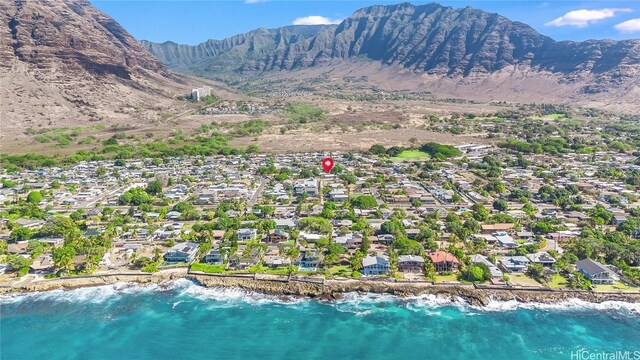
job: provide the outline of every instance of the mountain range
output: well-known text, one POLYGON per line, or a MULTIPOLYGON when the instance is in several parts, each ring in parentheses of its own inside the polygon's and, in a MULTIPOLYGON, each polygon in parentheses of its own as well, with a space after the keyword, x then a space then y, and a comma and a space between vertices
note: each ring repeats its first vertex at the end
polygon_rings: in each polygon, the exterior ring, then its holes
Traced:
POLYGON ((1 141, 3 146, 15 139, 25 135, 21 133, 25 128, 56 127, 73 127, 99 123, 108 125, 118 122, 147 122, 157 118, 160 112, 176 106, 175 94, 186 94, 190 89, 190 81, 183 76, 172 73, 121 26, 115 20, 98 10, 85 0, 3 0, 0 5, 0 95, 2 124, 1 141))
POLYGON ((291 26, 275 29, 259 29, 222 40, 209 40, 194 46, 178 44, 172 42, 158 43, 142 41, 143 46, 169 68, 210 78, 229 79, 235 76, 286 77, 283 72, 297 71, 318 74, 313 69, 347 68, 346 73, 357 75, 359 71, 367 71, 369 78, 377 72, 388 78, 390 74, 405 74, 395 86, 439 92, 445 95, 469 96, 480 93, 485 100, 534 101, 542 96, 542 100, 554 102, 581 101, 600 105, 625 103, 640 98, 640 40, 622 40, 556 41, 539 33, 524 23, 509 20, 501 15, 471 8, 456 9, 433 3, 419 6, 404 3, 390 6, 371 6, 357 11, 338 25, 308 26, 291 26), (362 70, 362 63, 378 67, 373 71, 362 70))
POLYGON ((25 128, 86 126, 92 124, 149 124, 187 111, 195 106, 175 98, 202 84, 214 86, 214 92, 229 100, 241 95, 221 84, 203 78, 224 80, 231 84, 266 84, 271 90, 308 89, 322 91, 404 90, 430 92, 437 96, 463 98, 483 101, 552 102, 603 108, 614 111, 640 113, 640 40, 554 41, 525 24, 469 7, 459 9, 433 4, 415 6, 407 3, 363 8, 337 25, 305 26, 288 26, 276 29, 259 29, 222 40, 209 40, 196 46, 138 41, 113 19, 97 9, 88 0, 4 0, 0 4, 0 105, 2 121, 0 140, 3 147, 11 140, 20 141, 25 128), (359 79, 355 84, 344 79, 359 79))

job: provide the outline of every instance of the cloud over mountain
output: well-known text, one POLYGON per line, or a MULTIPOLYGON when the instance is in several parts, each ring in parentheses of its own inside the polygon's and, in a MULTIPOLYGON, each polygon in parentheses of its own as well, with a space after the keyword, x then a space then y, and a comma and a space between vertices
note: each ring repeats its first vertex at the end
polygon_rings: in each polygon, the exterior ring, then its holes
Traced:
POLYGON ((632 10, 628 8, 603 8, 605 9, 592 10, 586 9, 574 10, 569 12, 564 15, 546 23, 547 26, 555 26, 559 27, 564 26, 572 26, 582 28, 586 27, 591 24, 605 19, 615 17, 618 13, 627 12, 631 12, 632 10))
POLYGON ((338 24, 342 21, 338 19, 330 19, 323 16, 313 15, 311 16, 301 17, 294 20, 292 24, 295 25, 321 25, 334 24, 338 24))

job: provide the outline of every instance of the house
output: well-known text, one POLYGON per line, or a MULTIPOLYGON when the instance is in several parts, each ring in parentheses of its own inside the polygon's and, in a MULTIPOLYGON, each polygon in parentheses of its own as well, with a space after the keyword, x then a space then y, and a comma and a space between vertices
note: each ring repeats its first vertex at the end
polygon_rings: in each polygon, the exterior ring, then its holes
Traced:
POLYGON ((271 255, 265 255, 263 259, 263 263, 266 267, 273 268, 279 268, 286 267, 290 265, 291 265, 291 260, 288 258, 277 254, 273 254, 271 255))
POLYGON ((287 218, 283 219, 274 219, 276 225, 275 228, 281 230, 288 230, 297 226, 297 224, 295 220, 291 219, 285 219, 287 218))
POLYGON ((419 235, 420 231, 419 229, 406 229, 405 231, 408 238, 411 239, 415 239, 419 235))
POLYGON ((197 252, 199 248, 199 244, 191 242, 187 242, 185 243, 178 243, 173 246, 164 256, 165 261, 170 262, 190 262, 194 260, 196 256, 197 252))
POLYGON ((508 223, 499 223, 497 224, 484 224, 481 226, 482 230, 483 233, 487 234, 491 234, 495 232, 506 232, 511 231, 515 228, 514 224, 508 223))
POLYGON ((377 236, 377 242, 379 243, 390 244, 395 240, 395 236, 391 234, 381 234, 377 236))
POLYGON ((384 256, 376 256, 370 255, 363 259, 362 263, 363 267, 362 272, 363 275, 383 275, 388 273, 390 267, 388 258, 384 256))
POLYGON ((437 251, 429 254, 430 259, 434 265, 436 272, 444 272, 453 271, 457 269, 460 263, 458 259, 452 254, 447 252, 441 251, 437 251))
POLYGON ((226 255, 221 252, 220 249, 211 249, 205 256, 205 262, 213 264, 222 264, 226 258, 226 255))
POLYGON ((613 272, 600 263, 589 259, 584 259, 576 262, 576 268, 584 275, 591 280, 592 284, 613 284, 617 279, 613 272))
POLYGON ((514 248, 518 245, 517 244, 513 238, 505 232, 494 232, 492 235, 496 240, 501 247, 510 248, 514 248))
POLYGON ((302 256, 301 256, 297 262, 301 268, 306 269, 310 269, 314 270, 318 268, 322 263, 323 259, 323 255, 315 250, 306 250, 302 256))
POLYGON ((264 242, 271 243, 276 243, 289 241, 290 237, 291 236, 287 233, 281 230, 277 229, 270 231, 267 235, 263 240, 264 242))
POLYGON ((239 241, 249 241, 254 240, 257 236, 257 230, 252 228, 240 228, 242 229, 238 229, 236 233, 238 242, 239 241))
POLYGON ((33 239, 29 241, 37 241, 45 243, 54 248, 61 247, 64 243, 64 239, 62 238, 42 238, 38 239, 33 239))
POLYGON ((544 267, 550 268, 557 261, 553 257, 546 252, 539 252, 535 253, 526 255, 532 263, 539 264, 540 264, 544 267))
POLYGON ((54 272, 54 263, 51 255, 47 254, 42 254, 36 258, 33 262, 30 267, 30 273, 39 274, 50 274, 54 272))
POLYGON ((305 193, 311 196, 314 196, 318 194, 318 184, 316 180, 314 179, 308 179, 301 183, 296 183, 294 186, 294 190, 295 194, 299 195, 305 193))
POLYGON ((484 263, 489 268, 491 275, 492 278, 497 278, 502 279, 503 275, 502 271, 486 257, 480 254, 476 254, 472 256, 471 261, 474 263, 484 263))
POLYGON ((423 271, 425 262, 423 257, 415 255, 402 255, 398 257, 398 270, 402 272, 420 273, 423 271))
POLYGON ((504 271, 511 273, 515 272, 518 273, 524 272, 530 264, 530 260, 523 256, 503 256, 498 259, 498 262, 504 271))

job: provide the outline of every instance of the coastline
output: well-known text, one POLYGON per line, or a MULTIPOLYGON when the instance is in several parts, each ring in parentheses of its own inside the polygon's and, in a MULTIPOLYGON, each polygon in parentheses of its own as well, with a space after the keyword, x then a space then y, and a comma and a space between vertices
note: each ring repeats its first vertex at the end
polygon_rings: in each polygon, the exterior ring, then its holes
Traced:
POLYGON ((348 293, 366 293, 385 294, 403 297, 426 295, 434 295, 453 302, 461 300, 470 305, 484 307, 493 301, 525 303, 555 304, 572 300, 577 300, 596 304, 609 301, 632 303, 640 303, 640 292, 599 292, 562 289, 500 287, 465 284, 433 284, 429 282, 412 282, 365 279, 326 280, 319 278, 291 278, 284 276, 257 274, 208 274, 197 272, 189 272, 186 268, 165 270, 154 274, 136 273, 102 274, 78 277, 60 278, 23 282, 16 284, 1 284, 0 295, 4 295, 59 290, 70 290, 78 288, 95 287, 119 283, 160 284, 173 280, 184 279, 192 281, 200 286, 213 288, 217 287, 236 288, 270 295, 295 296, 325 300, 338 300, 348 293))

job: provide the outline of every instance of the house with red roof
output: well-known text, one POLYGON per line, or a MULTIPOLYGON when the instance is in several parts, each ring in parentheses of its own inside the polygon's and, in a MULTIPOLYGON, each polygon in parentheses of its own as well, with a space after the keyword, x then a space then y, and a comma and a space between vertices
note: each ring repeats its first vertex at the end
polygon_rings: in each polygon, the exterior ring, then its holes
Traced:
POLYGON ((452 254, 447 252, 441 251, 434 251, 436 252, 429 253, 429 257, 434 265, 436 272, 447 272, 457 270, 460 263, 459 259, 458 259, 452 254))

